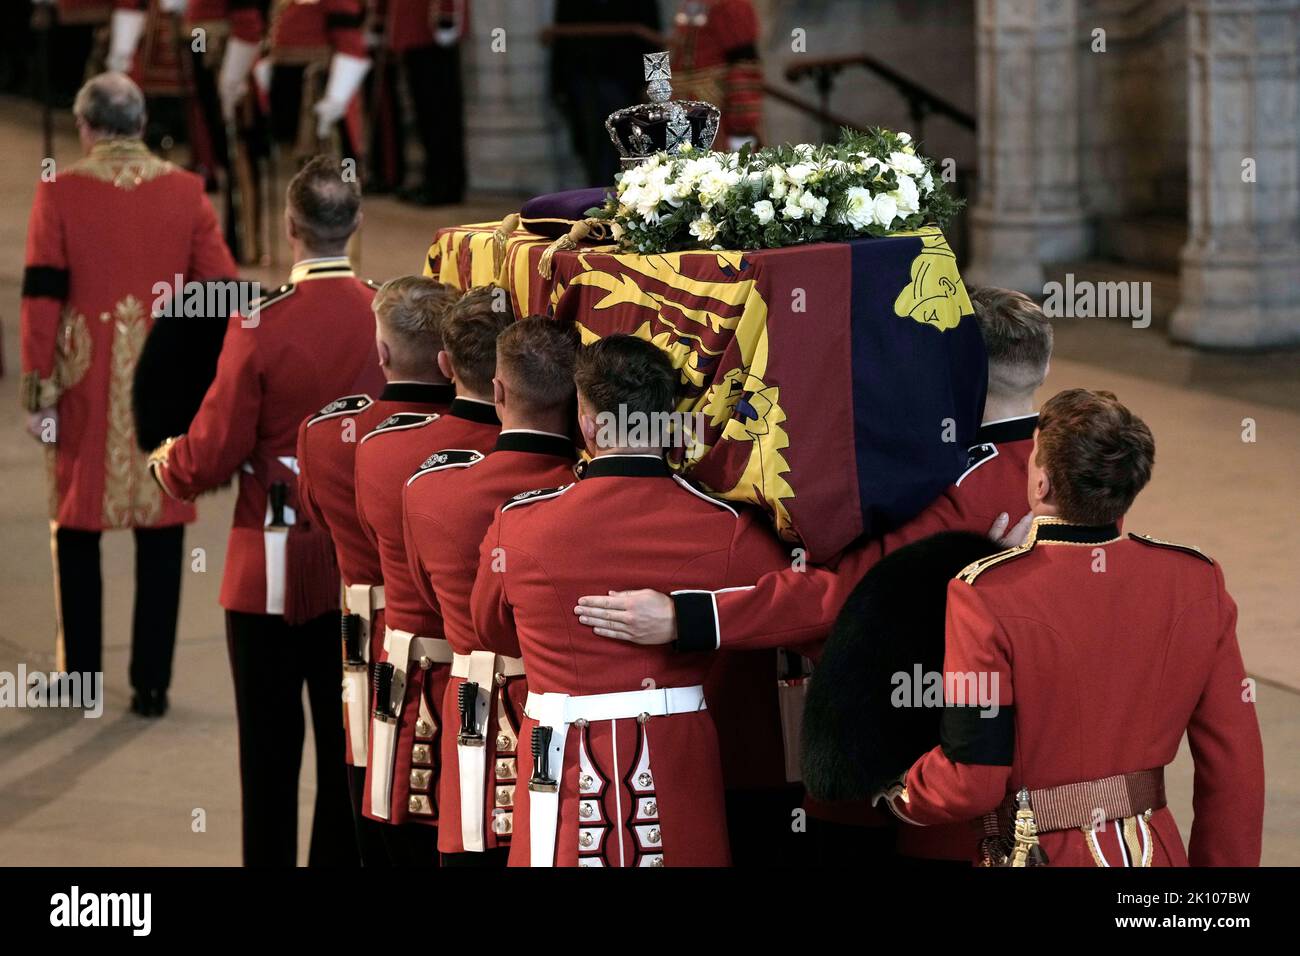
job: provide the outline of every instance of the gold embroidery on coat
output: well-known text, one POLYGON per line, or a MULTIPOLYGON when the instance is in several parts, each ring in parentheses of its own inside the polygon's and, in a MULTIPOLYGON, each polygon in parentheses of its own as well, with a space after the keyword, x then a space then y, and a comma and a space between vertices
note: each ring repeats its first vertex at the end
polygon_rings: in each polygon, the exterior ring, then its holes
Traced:
POLYGON ((56 358, 53 379, 60 395, 79 383, 90 366, 92 357, 92 340, 86 316, 67 307, 64 311, 56 345, 56 358))
POLYGON ((168 174, 176 169, 174 165, 153 155, 142 141, 134 139, 116 139, 98 142, 86 157, 70 167, 69 174, 84 175, 109 183, 118 188, 129 191, 144 183, 168 174))
POLYGON ((151 525, 161 514, 160 491, 148 475, 147 458, 137 447, 131 404, 131 393, 134 371, 149 329, 142 304, 133 296, 129 295, 115 306, 114 330, 111 350, 105 447, 105 481, 103 501, 103 522, 106 529, 151 525))

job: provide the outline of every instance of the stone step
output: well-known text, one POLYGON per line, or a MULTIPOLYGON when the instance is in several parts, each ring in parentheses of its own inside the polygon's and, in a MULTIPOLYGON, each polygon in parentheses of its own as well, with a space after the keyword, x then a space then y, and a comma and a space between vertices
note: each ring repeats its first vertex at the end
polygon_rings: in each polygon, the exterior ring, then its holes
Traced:
MULTIPOLYGON (((1139 289, 1143 302, 1149 301, 1151 323, 1154 328, 1167 328, 1169 318, 1179 302, 1179 277, 1177 272, 1140 266, 1129 263, 1103 259, 1088 260, 1047 264, 1044 269, 1045 283, 1059 283, 1062 300, 1068 296, 1071 286, 1067 277, 1071 275, 1076 303, 1081 283, 1091 283, 1093 287, 1093 302, 1097 301, 1099 289, 1110 283, 1150 283, 1139 289)), ((1048 296, 1049 290, 1045 288, 1044 297, 1048 296)), ((1068 311, 1064 317, 1071 317, 1068 311)))
POLYGON ((1160 270, 1177 272, 1180 266, 1180 256, 1187 237, 1187 222, 1181 217, 1153 215, 1151 216, 1105 219, 1099 221, 1096 228, 1098 258, 1149 267, 1160 270))

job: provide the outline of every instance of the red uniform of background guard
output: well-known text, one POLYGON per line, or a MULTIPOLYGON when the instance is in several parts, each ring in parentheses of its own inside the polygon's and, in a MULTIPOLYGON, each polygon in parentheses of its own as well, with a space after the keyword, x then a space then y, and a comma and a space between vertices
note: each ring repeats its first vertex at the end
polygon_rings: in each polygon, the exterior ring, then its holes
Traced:
POLYGON ((511 865, 611 866, 726 865, 729 861, 717 737, 700 688, 711 664, 710 656, 607 640, 579 623, 572 610, 580 595, 633 587, 715 589, 752 583, 764 571, 788 563, 788 557, 762 520, 714 500, 675 477, 657 455, 611 455, 594 458, 580 482, 552 493, 522 496, 501 509, 484 539, 472 601, 475 630, 480 640, 502 655, 523 655, 528 671, 530 711, 534 700, 563 704, 557 715, 525 718, 521 745, 526 749, 539 722, 555 728, 545 766, 558 783, 558 794, 518 787, 511 865), (589 696, 641 692, 631 710, 603 708, 589 696), (550 854, 547 830, 554 825, 558 797, 558 828, 550 854), (570 695, 567 703, 538 695, 570 695), (637 717, 653 709, 661 716, 637 717))
POLYGON ((448 683, 441 704, 442 739, 439 784, 439 850, 447 854, 507 845, 513 828, 513 805, 519 770, 530 766, 528 749, 520 757, 517 747, 527 688, 525 676, 504 674, 510 668, 477 636, 471 616, 471 594, 478 570, 479 546, 499 506, 522 491, 556 486, 573 479, 574 445, 568 437, 524 430, 502 431, 491 453, 484 458, 431 466, 412 477, 405 490, 406 541, 417 586, 427 589, 443 616, 445 635, 457 655, 483 662, 486 676, 473 675, 481 690, 477 725, 483 741, 479 762, 484 770, 476 788, 478 806, 473 819, 462 819, 462 787, 457 745, 460 721, 459 690, 466 678, 453 676, 448 683), (469 846, 463 836, 463 824, 470 824, 469 846))

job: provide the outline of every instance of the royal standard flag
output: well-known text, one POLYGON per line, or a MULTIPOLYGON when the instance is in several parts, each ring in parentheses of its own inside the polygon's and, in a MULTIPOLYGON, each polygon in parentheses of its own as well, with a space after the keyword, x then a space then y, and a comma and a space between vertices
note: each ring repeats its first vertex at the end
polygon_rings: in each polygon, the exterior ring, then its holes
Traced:
POLYGON ((877 535, 913 517, 961 473, 981 417, 987 373, 983 342, 953 254, 938 228, 883 238, 748 252, 687 252, 635 256, 599 249, 558 253, 549 279, 536 270, 548 241, 521 231, 498 239, 487 224, 442 230, 429 252, 426 273, 463 288, 493 279, 509 291, 518 315, 543 314, 577 323, 586 341, 622 331, 653 341, 671 357, 680 377, 677 410, 699 426, 669 455, 673 465, 716 496, 762 508, 784 540, 803 545, 811 561, 826 561, 861 535, 877 535))

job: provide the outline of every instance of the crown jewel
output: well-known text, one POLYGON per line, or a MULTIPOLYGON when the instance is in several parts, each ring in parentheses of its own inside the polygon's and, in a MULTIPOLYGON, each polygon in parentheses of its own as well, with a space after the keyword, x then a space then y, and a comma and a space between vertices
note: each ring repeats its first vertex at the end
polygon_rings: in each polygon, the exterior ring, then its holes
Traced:
POLYGON ((671 154, 688 144, 704 151, 711 149, 718 128, 720 110, 710 102, 672 99, 670 55, 667 51, 643 55, 649 103, 639 104, 615 111, 606 119, 605 126, 620 155, 623 166, 636 165, 655 152, 664 150, 671 154))

